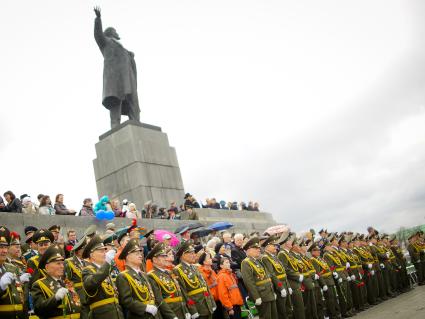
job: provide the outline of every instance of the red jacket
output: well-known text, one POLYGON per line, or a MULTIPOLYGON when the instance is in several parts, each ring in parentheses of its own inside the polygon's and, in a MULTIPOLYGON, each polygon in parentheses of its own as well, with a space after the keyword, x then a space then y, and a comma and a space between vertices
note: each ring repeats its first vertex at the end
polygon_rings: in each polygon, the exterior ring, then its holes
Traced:
POLYGON ((199 266, 199 269, 209 288, 211 293, 213 296, 214 300, 218 300, 217 280, 217 276, 214 270, 212 269, 207 269, 203 266, 199 266))
POLYGON ((243 305, 243 299, 238 286, 236 277, 231 270, 221 269, 217 275, 218 291, 218 295, 219 299, 223 306, 227 311, 232 309, 234 305, 239 305, 239 306, 243 305))

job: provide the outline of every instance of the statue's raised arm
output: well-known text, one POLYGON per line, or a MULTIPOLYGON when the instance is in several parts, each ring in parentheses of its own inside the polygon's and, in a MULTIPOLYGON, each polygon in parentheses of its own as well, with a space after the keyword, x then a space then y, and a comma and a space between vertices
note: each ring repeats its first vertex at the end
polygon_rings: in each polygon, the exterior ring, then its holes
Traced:
POLYGON ((103 32, 101 17, 101 11, 100 7, 96 7, 95 6, 94 11, 96 15, 94 29, 94 35, 96 42, 101 50, 102 50, 106 43, 106 39, 103 32))

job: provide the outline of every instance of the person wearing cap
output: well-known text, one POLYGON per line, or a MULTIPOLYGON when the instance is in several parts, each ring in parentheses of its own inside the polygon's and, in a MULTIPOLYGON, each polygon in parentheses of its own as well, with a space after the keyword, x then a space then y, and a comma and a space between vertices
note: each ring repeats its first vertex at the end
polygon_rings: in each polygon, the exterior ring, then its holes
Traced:
POLYGON ((82 256, 84 247, 87 243, 86 237, 84 237, 76 243, 72 249, 72 257, 65 260, 65 279, 70 282, 73 286, 81 301, 81 305, 80 318, 88 318, 88 308, 83 304, 85 294, 82 288, 82 272, 86 264, 82 256))
POLYGON ((47 318, 52 319, 80 319, 80 307, 81 303, 78 295, 73 289, 71 284, 68 288, 62 279, 64 272, 64 260, 63 251, 58 245, 54 244, 47 248, 40 260, 39 266, 44 272, 44 277, 35 281, 31 289, 31 293, 33 300, 35 314, 41 319, 47 318))
POLYGON ((411 261, 415 268, 418 280, 418 285, 421 285, 420 286, 425 284, 425 271, 423 263, 421 261, 421 256, 422 248, 419 240, 419 236, 418 233, 415 233, 410 236, 409 236, 408 240, 409 244, 408 243, 407 249, 409 253, 411 261))
POLYGON ((115 233, 115 224, 113 223, 107 223, 106 226, 106 232, 104 233, 109 234, 115 233))
POLYGON ((346 248, 343 248, 344 245, 339 245, 346 253, 349 259, 350 265, 349 271, 351 275, 354 275, 354 279, 352 278, 351 286, 353 301, 354 306, 357 311, 362 311, 367 310, 368 306, 366 302, 366 290, 365 283, 364 272, 362 268, 362 262, 359 256, 355 253, 354 248, 354 243, 358 235, 359 234, 352 234, 348 239, 346 248))
POLYGON ((294 257, 291 251, 293 245, 294 237, 295 233, 283 233, 279 239, 278 239, 277 243, 281 245, 281 248, 278 254, 278 258, 284 267, 286 272, 289 285, 288 290, 292 298, 291 299, 293 307, 293 315, 295 319, 305 319, 305 307, 301 289, 302 283, 304 280, 304 276, 299 266, 298 260, 294 257))
POLYGON ((409 291, 410 289, 410 285, 409 278, 406 267, 407 266, 407 262, 402 250, 397 239, 395 235, 394 235, 389 239, 390 245, 390 247, 395 257, 398 271, 397 272, 397 279, 399 286, 399 292, 403 293, 409 291))
POLYGON ((196 259, 195 249, 191 241, 185 241, 180 246, 176 254, 176 258, 179 263, 173 270, 173 274, 175 275, 180 287, 192 319, 201 318, 205 319, 208 318, 212 318, 212 314, 216 309, 216 305, 207 284, 199 271, 195 265, 196 259))
POLYGON ((386 236, 385 234, 381 234, 377 239, 376 248, 377 255, 380 263, 381 272, 384 291, 385 296, 391 298, 396 297, 391 288, 391 280, 393 269, 391 262, 391 253, 385 245, 384 241, 386 236))
POLYGON ((111 250, 106 254, 105 247, 100 236, 96 235, 84 246, 82 257, 87 260, 87 266, 83 269, 82 274, 84 296, 85 304, 90 308, 89 318, 94 319, 122 319, 124 318, 116 291, 116 286, 111 276, 113 261, 114 263, 115 250, 111 250))
POLYGON ((246 252, 247 258, 242 261, 241 268, 241 272, 244 283, 248 291, 249 297, 254 302, 259 314, 259 319, 273 319, 278 317, 276 305, 276 295, 274 292, 272 281, 268 272, 261 262, 261 250, 258 237, 253 237, 247 241, 243 248, 246 252))
POLYGON ((53 225, 47 229, 52 233, 54 237, 54 241, 53 242, 57 243, 60 233, 60 229, 62 228, 58 225, 53 225))
POLYGON ((389 269, 391 269, 390 274, 389 272, 389 277, 391 289, 395 296, 401 293, 401 284, 399 272, 399 268, 400 266, 396 257, 392 249, 390 239, 391 241, 392 235, 391 237, 387 235, 382 239, 382 241, 384 246, 386 250, 389 260, 389 265, 390 263, 389 269))
POLYGON ((47 249, 52 243, 54 239, 53 234, 49 230, 45 229, 38 229, 34 234, 32 238, 33 242, 37 245, 37 249, 38 253, 37 255, 30 258, 27 262, 27 272, 31 274, 31 279, 29 284, 30 288, 34 282, 45 275, 42 269, 39 268, 39 262, 41 257, 47 249))
POLYGON ((317 309, 317 302, 315 296, 315 283, 316 277, 315 270, 313 265, 310 261, 305 255, 306 252, 304 240, 303 238, 294 239, 291 251, 292 256, 298 261, 299 272, 303 275, 304 279, 301 287, 305 308, 305 318, 318 318, 317 309))
POLYGON ((186 319, 190 319, 191 316, 183 298, 183 295, 178 284, 168 269, 173 266, 174 256, 173 251, 162 243, 157 243, 147 255, 147 259, 152 260, 153 268, 152 270, 148 272, 148 275, 156 300, 161 303, 160 312, 163 317, 169 319, 179 318, 186 319))
MULTIPOLYGON (((32 242, 31 238, 36 230, 37 230, 37 228, 33 226, 27 226, 24 228, 25 238, 25 243, 23 243, 21 244, 21 248, 24 258, 27 254, 29 257, 24 260, 27 260, 33 256, 29 256, 31 249, 34 249, 35 251, 35 245, 33 245, 32 242), (32 248, 31 243, 33 246, 32 248)), ((34 250, 34 255, 36 254, 34 250)))
MULTIPOLYGON (((105 251, 107 254, 110 250, 114 250, 116 251, 115 245, 117 242, 118 236, 114 233, 107 235, 105 236, 107 237, 103 237, 103 243, 105 247, 105 251)), ((122 260, 117 259, 118 257, 116 253, 115 255, 114 262, 112 266, 111 276, 113 280, 117 277, 120 272, 120 271, 117 266, 115 260, 118 260, 120 263, 122 260)))
MULTIPOLYGON (((336 291, 334 279, 332 273, 329 266, 326 261, 321 255, 320 249, 317 243, 313 242, 308 249, 312 256, 311 260, 316 272, 319 277, 318 281, 319 285, 316 289, 321 289, 322 292, 325 299, 327 314, 330 319, 340 318, 336 296, 336 291)), ((325 245, 329 242, 325 241, 325 245)), ((317 297, 317 291, 316 294, 317 297)))
POLYGON ((24 296, 23 285, 29 281, 30 275, 27 273, 21 274, 17 267, 7 262, 7 255, 11 239, 10 232, 5 226, 0 226, 0 318, 5 319, 21 319, 26 318, 24 311, 24 296))
MULTIPOLYGON (((237 279, 231 268, 230 258, 224 257, 220 259, 220 270, 217 275, 217 285, 218 299, 220 303, 222 310, 232 319, 241 319, 241 306, 244 304, 241 292, 240 292, 237 279)), ((221 313, 217 313, 217 318, 223 318, 223 312, 219 312, 221 313)))
POLYGON ((288 316, 292 316, 292 305, 290 299, 290 295, 288 290, 289 286, 286 273, 284 266, 281 262, 277 257, 278 239, 276 236, 270 236, 261 243, 261 245, 264 249, 264 253, 261 258, 261 260, 271 277, 276 295, 277 295, 276 304, 278 314, 280 318, 288 318, 288 316))
POLYGON ((142 272, 140 267, 143 261, 142 249, 139 245, 138 240, 130 239, 122 250, 118 258, 126 261, 126 270, 119 274, 116 280, 120 304, 126 314, 126 319, 145 318, 160 318, 159 313, 157 316, 158 308, 161 302, 157 302, 148 278, 145 273, 142 272))
POLYGON ((119 246, 116 253, 114 261, 116 266, 120 272, 125 270, 125 260, 123 259, 119 259, 118 257, 121 253, 121 252, 130 239, 130 237, 127 231, 124 231, 118 235, 117 242, 119 246))
POLYGON ((377 284, 377 288, 376 289, 378 298, 376 299, 380 302, 388 299, 387 295, 384 281, 382 273, 382 267, 381 263, 379 259, 379 254, 377 246, 377 235, 378 237, 377 231, 373 229, 367 237, 369 250, 374 258, 373 268, 375 271, 375 280, 377 284))
POLYGON ((11 239, 10 240, 10 246, 9 246, 7 262, 11 263, 19 269, 20 273, 25 273, 26 271, 26 265, 23 258, 21 248, 20 240, 20 236, 19 234, 15 232, 11 232, 10 235, 11 239))

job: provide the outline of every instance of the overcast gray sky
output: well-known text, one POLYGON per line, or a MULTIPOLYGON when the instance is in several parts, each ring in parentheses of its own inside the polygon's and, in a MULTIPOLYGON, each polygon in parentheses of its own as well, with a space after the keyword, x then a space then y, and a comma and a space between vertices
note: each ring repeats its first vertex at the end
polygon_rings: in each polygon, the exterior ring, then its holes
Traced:
POLYGON ((289 223, 296 231, 324 226, 331 230, 348 230, 364 231, 369 224, 388 231, 425 222, 425 42, 424 3, 420 1, 186 1, 158 1, 42 1, 1 1, 0 6, 0 23, 3 43, 0 62, 2 98, 0 112, 0 193, 10 189, 18 194, 27 193, 31 195, 64 193, 67 206, 79 209, 83 198, 97 196, 92 163, 98 136, 109 129, 109 114, 101 104, 103 59, 93 37, 94 5, 101 5, 104 27, 115 26, 126 48, 134 52, 138 68, 139 96, 143 122, 160 126, 176 149, 186 190, 202 201, 207 197, 228 200, 259 201, 265 211, 272 212, 277 221, 289 223))

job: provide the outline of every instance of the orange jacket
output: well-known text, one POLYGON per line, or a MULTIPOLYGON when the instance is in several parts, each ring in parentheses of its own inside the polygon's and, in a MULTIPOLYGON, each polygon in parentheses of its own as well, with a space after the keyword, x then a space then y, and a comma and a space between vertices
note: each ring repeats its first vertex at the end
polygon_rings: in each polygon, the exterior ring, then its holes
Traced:
POLYGON ((198 268, 203 276, 209 288, 211 293, 213 296, 214 300, 218 300, 217 280, 217 276, 214 270, 212 269, 207 269, 203 266, 199 266, 198 268))
POLYGON ((119 248, 117 251, 116 255, 115 255, 114 259, 116 266, 119 270, 121 272, 125 270, 126 270, 125 264, 125 260, 123 259, 118 259, 118 257, 120 254, 123 248, 119 248))
POLYGON ((151 259, 147 259, 146 262, 146 273, 147 273, 153 269, 153 264, 151 259))
POLYGON ((235 275, 233 274, 231 270, 221 269, 217 275, 218 291, 218 295, 219 299, 223 306, 227 311, 232 309, 234 305, 239 305, 239 306, 243 305, 243 301, 242 296, 239 289, 235 275))

